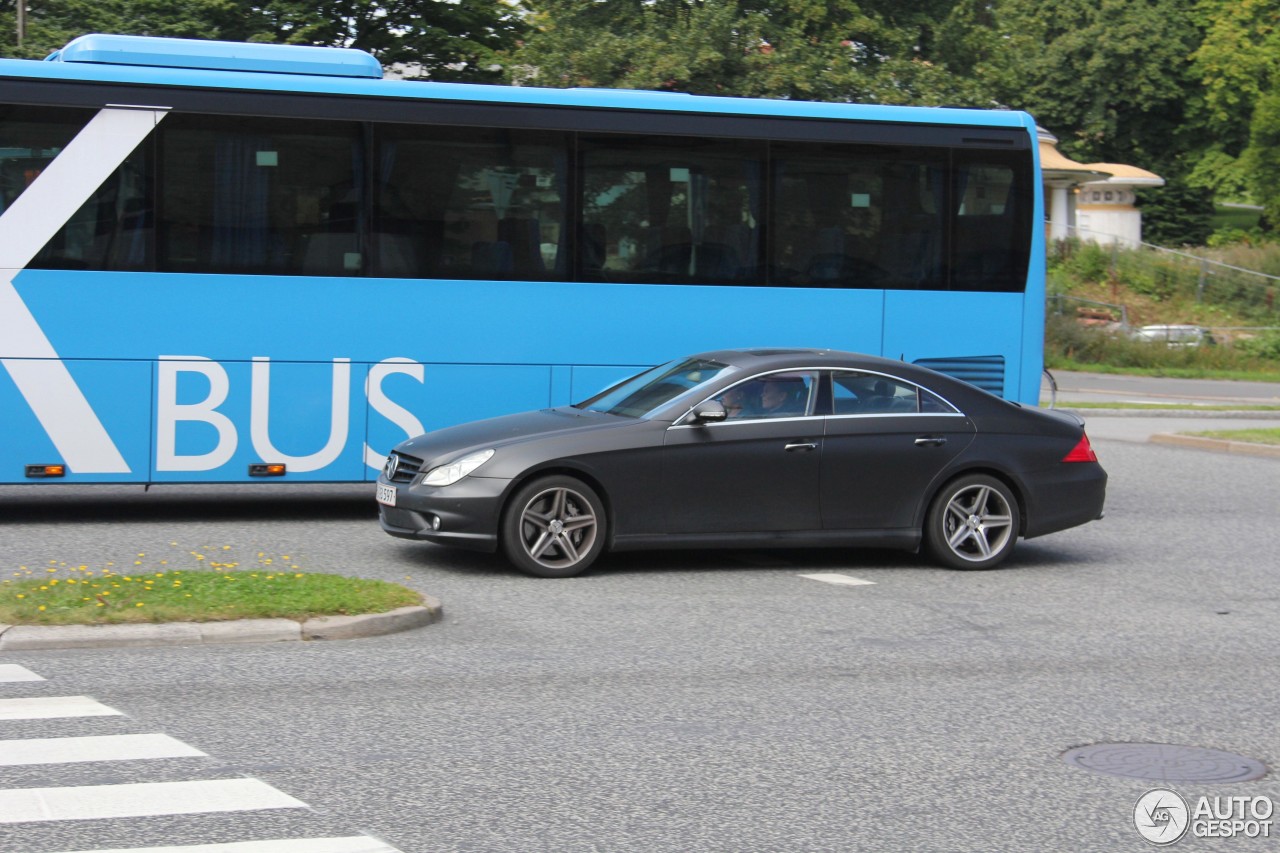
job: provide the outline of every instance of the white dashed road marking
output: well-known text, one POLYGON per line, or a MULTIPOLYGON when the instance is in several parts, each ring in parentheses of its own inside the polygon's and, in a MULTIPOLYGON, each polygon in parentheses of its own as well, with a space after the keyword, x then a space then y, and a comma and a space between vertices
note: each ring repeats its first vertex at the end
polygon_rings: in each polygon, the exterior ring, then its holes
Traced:
POLYGON ((815 573, 813 574, 803 574, 799 577, 831 584, 852 586, 875 585, 875 582, 869 581, 838 573, 815 573))
POLYGON ((205 753, 165 734, 125 734, 123 735, 66 737, 37 739, 0 740, 0 766, 7 766, 72 763, 77 762, 138 760, 186 757, 207 757, 205 753))
POLYGON ((397 849, 367 836, 354 837, 269 840, 189 846, 175 846, 84 851, 77 851, 73 853, 401 853, 397 849))
POLYGON ((22 698, 0 699, 0 721, 100 716, 116 716, 122 713, 85 696, 69 696, 63 697, 22 698))
POLYGON ((0 664, 0 683, 9 682, 31 682, 44 681, 44 678, 20 665, 14 664, 0 664))
POLYGON ((168 815, 250 811, 269 809, 306 808, 306 804, 261 781, 253 779, 227 779, 220 780, 0 790, 0 824, 58 820, 85 820, 168 815))

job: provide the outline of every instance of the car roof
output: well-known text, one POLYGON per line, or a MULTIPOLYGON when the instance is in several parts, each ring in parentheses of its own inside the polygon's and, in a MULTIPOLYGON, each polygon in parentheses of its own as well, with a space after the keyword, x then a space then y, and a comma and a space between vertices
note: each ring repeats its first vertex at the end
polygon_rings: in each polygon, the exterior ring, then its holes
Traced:
POLYGON ((882 370, 891 372, 910 373, 921 370, 918 366, 901 361, 875 356, 838 350, 811 348, 744 348, 710 351, 697 354, 691 357, 716 361, 746 370, 765 370, 807 367, 882 370))

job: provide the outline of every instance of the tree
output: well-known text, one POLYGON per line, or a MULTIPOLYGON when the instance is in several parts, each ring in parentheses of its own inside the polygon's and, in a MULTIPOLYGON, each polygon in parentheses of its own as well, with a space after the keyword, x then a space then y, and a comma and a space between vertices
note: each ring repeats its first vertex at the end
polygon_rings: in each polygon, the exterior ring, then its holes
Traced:
POLYGON ((1197 72, 1202 76, 1203 96, 1198 117, 1211 143, 1193 152, 1196 167, 1191 176, 1197 183, 1230 197, 1241 197, 1246 191, 1267 208, 1265 220, 1280 223, 1280 9, 1270 0, 1201 0, 1197 7, 1206 36, 1193 55, 1197 72))
POLYGON ((10 48, 15 43, 12 11, 0 23, 7 55, 41 58, 81 34, 93 32, 352 47, 370 51, 386 66, 396 63, 414 63, 427 78, 495 82, 501 73, 494 65, 496 52, 511 47, 524 27, 517 10, 502 0, 469 0, 465 4, 439 0, 321 0, 320 4, 309 0, 184 0, 176 5, 168 0, 41 0, 28 13, 28 33, 22 49, 10 48))
POLYGON ((986 102, 984 94, 928 57, 929 46, 934 40, 931 10, 942 14, 955 0, 930 0, 911 9, 887 0, 860 2, 853 0, 609 0, 527 0, 533 12, 530 35, 508 56, 511 81, 549 86, 604 86, 811 100, 933 104, 986 102))
POLYGON ((1213 196, 1209 190, 1179 182, 1172 182, 1161 188, 1141 190, 1138 194, 1138 205, 1142 211, 1143 239, 1147 242, 1165 246, 1203 245, 1213 232, 1212 216, 1214 212, 1213 196))
POLYGON ((1185 0, 999 0, 994 5, 994 25, 1005 47, 992 52, 984 70, 1004 104, 1027 110, 1063 140, 1062 151, 1083 160, 1135 162, 1157 170, 1174 170, 1178 153, 1186 141, 1184 134, 1186 107, 1197 84, 1189 57, 1199 42, 1199 28, 1185 0))

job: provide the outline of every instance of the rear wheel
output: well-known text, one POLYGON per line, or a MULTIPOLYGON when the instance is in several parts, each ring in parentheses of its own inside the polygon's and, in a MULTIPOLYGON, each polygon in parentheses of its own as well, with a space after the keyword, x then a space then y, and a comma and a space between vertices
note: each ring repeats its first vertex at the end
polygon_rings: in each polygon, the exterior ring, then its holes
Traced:
POLYGON ((550 476, 526 484, 513 497, 504 516, 501 534, 502 544, 508 559, 522 571, 539 577, 560 578, 575 576, 586 570, 602 551, 606 540, 606 521, 602 500, 590 487, 575 478, 564 476, 550 476))
POLYGON ((995 567, 1006 558, 1016 543, 1020 526, 1020 517, 1017 503, 1010 489, 998 479, 986 475, 974 474, 961 477, 946 485, 935 499, 927 515, 924 533, 926 548, 940 562, 952 568, 963 569, 983 569, 995 567))

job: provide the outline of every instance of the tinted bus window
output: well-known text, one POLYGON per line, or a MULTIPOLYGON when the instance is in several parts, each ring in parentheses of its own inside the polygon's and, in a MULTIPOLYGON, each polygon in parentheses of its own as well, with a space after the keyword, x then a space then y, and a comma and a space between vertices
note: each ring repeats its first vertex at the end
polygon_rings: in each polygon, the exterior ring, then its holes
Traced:
POLYGON ((998 152, 957 152, 955 156, 955 196, 958 200, 954 230, 954 251, 951 288, 960 290, 1017 292, 1025 288, 1030 246, 1031 197, 1030 170, 1025 158, 998 152))
MULTIPOLYGON (((151 225, 147 146, 143 145, 120 167, 38 253, 29 266, 37 268, 124 270, 145 268, 149 261, 151 225)), ((12 204, 94 115, 94 110, 2 106, 0 110, 0 214, 12 204)))
POLYGON ((377 131, 374 237, 378 260, 374 270, 380 275, 435 278, 542 279, 567 275, 566 224, 567 136, 557 133, 468 128, 459 129, 419 126, 382 126, 377 131))
POLYGON ((580 277, 614 281, 723 284, 750 282, 760 267, 760 227, 763 201, 764 145, 759 143, 685 138, 622 136, 585 136, 580 139, 582 199, 581 206, 580 277))
POLYGON ((183 271, 334 275, 358 275, 364 267, 364 248, 361 242, 363 181, 363 135, 358 124, 334 122, 299 122, 270 119, 228 119, 177 114, 167 117, 160 127, 160 233, 158 268, 167 271, 183 271))
POLYGON ((774 283, 816 287, 940 289, 947 285, 944 259, 946 171, 946 152, 842 145, 778 144, 774 146, 774 202, 771 234, 774 283))

